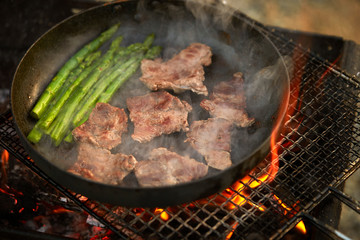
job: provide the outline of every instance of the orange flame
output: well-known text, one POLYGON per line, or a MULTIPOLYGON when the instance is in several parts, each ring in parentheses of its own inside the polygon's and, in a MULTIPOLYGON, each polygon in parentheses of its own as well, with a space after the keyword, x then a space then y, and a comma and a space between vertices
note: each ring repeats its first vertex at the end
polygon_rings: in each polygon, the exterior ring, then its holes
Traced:
POLYGON ((56 214, 66 213, 70 213, 74 212, 74 211, 67 209, 63 207, 58 207, 54 209, 53 210, 52 212, 56 214))
POLYGON ((323 80, 325 77, 337 63, 340 60, 341 56, 340 54, 331 64, 324 73, 320 76, 319 81, 317 81, 317 85, 316 85, 318 89, 322 84, 323 82, 323 80))
MULTIPOLYGON (((274 197, 278 202, 284 210, 284 214, 286 215, 290 213, 291 215, 295 215, 297 211, 294 209, 298 208, 296 206, 296 204, 292 207, 287 206, 280 198, 275 195, 274 196, 274 197)), ((301 221, 295 226, 296 230, 297 228, 301 233, 306 234, 307 232, 305 225, 303 221, 301 221)))
POLYGON ((89 199, 88 198, 84 196, 80 196, 79 199, 81 202, 85 202, 89 199))
POLYGON ((2 165, 1 166, 2 177, 3 177, 2 181, 6 182, 7 176, 6 166, 8 165, 9 155, 8 151, 7 150, 3 150, 1 156, 1 161, 2 165))
MULTIPOLYGON (((271 162, 267 169, 265 173, 255 179, 250 175, 254 174, 254 170, 250 172, 250 174, 245 176, 239 181, 232 185, 232 187, 236 192, 242 195, 238 194, 231 199, 231 202, 234 203, 232 206, 228 206, 229 209, 235 209, 236 205, 241 206, 247 203, 257 208, 262 211, 266 210, 263 207, 249 201, 245 198, 240 195, 249 196, 244 191, 247 187, 252 189, 256 188, 265 182, 269 183, 273 181, 277 174, 279 169, 278 152, 276 145, 278 136, 281 126, 282 116, 279 116, 276 122, 275 127, 272 134, 270 139, 271 153, 271 162)), ((285 112, 287 106, 286 102, 287 98, 285 97, 282 102, 284 103, 279 106, 282 108, 279 112, 285 112)), ((223 194, 228 193, 232 193, 231 188, 227 188, 223 194)), ((287 94, 284 95, 287 96, 287 94)))
MULTIPOLYGON (((286 134, 284 124, 287 124, 296 111, 300 109, 303 100, 300 97, 300 84, 308 57, 308 54, 304 57, 299 56, 300 52, 295 51, 293 56, 294 62, 294 76, 291 76, 292 80, 290 84, 291 93, 289 92, 285 94, 285 96, 289 95, 289 99, 285 98, 283 100, 279 112, 286 112, 283 120, 280 115, 276 120, 274 129, 270 139, 270 146, 271 150, 270 155, 270 164, 265 173, 255 179, 252 177, 253 171, 232 186, 236 192, 241 193, 242 197, 238 194, 230 200, 234 204, 228 208, 233 210, 236 206, 241 206, 245 204, 249 204, 256 207, 259 211, 265 211, 266 207, 255 204, 246 199, 247 195, 244 190, 247 188, 253 189, 259 186, 263 183, 271 183, 275 178, 279 170, 279 136, 282 134, 286 134), (289 104, 285 104, 287 100, 289 104)), ((283 209, 285 215, 289 212, 295 214, 294 210, 283 203, 281 199, 274 195, 275 198, 283 209)), ((306 234, 306 229, 304 224, 301 220, 296 226, 302 233, 306 234)), ((235 223, 231 232, 227 235, 226 239, 230 239, 238 223, 235 223)), ((227 188, 223 194, 231 192, 231 188, 227 188)), ((296 130, 300 125, 302 119, 300 120, 295 127, 296 130)))
POLYGON ((164 221, 166 221, 170 219, 170 216, 168 212, 167 211, 171 212, 170 208, 165 211, 164 209, 160 208, 150 209, 149 211, 153 214, 149 214, 144 208, 133 208, 132 210, 134 214, 140 217, 145 221, 149 221, 154 218, 154 215, 159 215, 160 219, 161 219, 164 221))
POLYGON ((154 212, 155 215, 160 214, 160 217, 163 221, 167 221, 170 217, 169 215, 164 209, 160 208, 156 208, 154 212))
POLYGON ((15 196, 22 196, 23 194, 23 193, 11 188, 7 185, 7 169, 9 158, 9 153, 7 150, 3 150, 1 154, 1 170, 2 176, 0 184, 1 184, 0 188, 0 192, 1 192, 10 196, 14 199, 14 204, 17 204, 17 198, 16 200, 15 196))
POLYGON ((305 225, 303 221, 301 221, 296 225, 296 229, 298 229, 301 233, 305 235, 307 232, 305 225))
POLYGON ((9 154, 7 150, 3 150, 2 155, 1 153, 1 158, 4 165, 5 162, 6 164, 9 158, 9 154))
POLYGON ((230 240, 236 228, 236 227, 240 224, 236 222, 232 227, 232 231, 226 236, 225 240, 230 240))

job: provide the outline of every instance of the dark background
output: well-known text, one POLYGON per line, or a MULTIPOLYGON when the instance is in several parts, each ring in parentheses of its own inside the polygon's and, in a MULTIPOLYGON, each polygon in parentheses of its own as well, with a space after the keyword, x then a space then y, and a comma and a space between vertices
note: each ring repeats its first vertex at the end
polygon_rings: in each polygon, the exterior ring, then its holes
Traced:
POLYGON ((28 49, 37 39, 54 25, 77 12, 87 8, 101 4, 102 3, 96 1, 66 0, 48 0, 44 1, 38 0, 6 0, 1 1, 0 14, 0 25, 1 29, 0 34, 0 114, 9 108, 9 100, 11 83, 17 66, 28 49))

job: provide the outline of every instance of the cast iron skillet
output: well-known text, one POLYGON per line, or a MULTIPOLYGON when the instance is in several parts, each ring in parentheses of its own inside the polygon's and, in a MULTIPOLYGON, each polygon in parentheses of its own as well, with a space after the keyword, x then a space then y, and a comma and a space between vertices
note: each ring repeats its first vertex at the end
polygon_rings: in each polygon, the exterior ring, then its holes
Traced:
MULTIPOLYGON (((289 88, 289 79, 284 60, 272 43, 252 26, 245 22, 235 14, 231 18, 214 17, 212 8, 201 9, 200 18, 194 18, 193 13, 201 8, 193 7, 188 11, 183 2, 165 1, 148 2, 124 1, 93 8, 64 20, 52 28, 37 40, 27 52, 21 61, 14 76, 11 93, 13 114, 19 136, 26 150, 39 167, 53 179, 64 186, 91 199, 113 204, 131 207, 164 207, 188 202, 208 196, 224 189, 243 176, 269 153, 270 136, 280 125, 288 102, 289 88), (156 36, 155 44, 163 45, 164 49, 162 57, 166 58, 195 41, 210 45, 214 51, 213 64, 206 69, 206 83, 210 92, 214 82, 230 80, 233 73, 242 70, 246 82, 247 112, 257 120, 256 127, 240 129, 231 146, 239 146, 239 150, 232 150, 233 166, 222 171, 211 170, 212 174, 198 180, 173 186, 143 188, 138 186, 115 186, 96 182, 71 174, 51 159, 52 153, 44 154, 40 147, 29 142, 26 137, 35 122, 28 114, 41 93, 57 71, 72 54, 102 31, 117 22, 121 22, 119 34, 123 34, 127 43, 143 40, 148 33, 155 32, 156 36), (226 27, 224 20, 232 22, 226 27)), ((202 99, 192 94, 188 94, 194 106, 202 99)), ((63 161, 67 160, 64 154, 63 161)), ((200 109, 195 107, 196 112, 200 109)))

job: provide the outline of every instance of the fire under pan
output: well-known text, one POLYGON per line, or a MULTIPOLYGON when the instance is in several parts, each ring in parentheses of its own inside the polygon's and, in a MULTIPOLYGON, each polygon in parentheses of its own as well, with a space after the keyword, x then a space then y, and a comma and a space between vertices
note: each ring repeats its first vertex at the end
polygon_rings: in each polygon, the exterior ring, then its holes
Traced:
POLYGON ((278 48, 281 54, 290 56, 293 60, 294 70, 291 79, 291 96, 285 124, 281 134, 276 140, 272 150, 268 157, 248 175, 222 192, 197 201, 163 209, 128 208, 101 203, 72 192, 55 182, 38 168, 28 156, 21 145, 13 125, 11 113, 3 114, 0 119, 0 145, 36 173, 112 231, 120 239, 279 239, 291 231, 302 232, 302 224, 315 226, 332 238, 338 238, 336 231, 327 225, 321 224, 311 215, 311 211, 330 195, 334 195, 354 209, 359 209, 358 203, 337 190, 348 177, 359 168, 360 144, 360 82, 355 77, 351 77, 340 69, 333 63, 328 62, 308 51, 282 35, 279 31, 265 27, 240 14, 237 17, 244 19, 271 39, 278 48))

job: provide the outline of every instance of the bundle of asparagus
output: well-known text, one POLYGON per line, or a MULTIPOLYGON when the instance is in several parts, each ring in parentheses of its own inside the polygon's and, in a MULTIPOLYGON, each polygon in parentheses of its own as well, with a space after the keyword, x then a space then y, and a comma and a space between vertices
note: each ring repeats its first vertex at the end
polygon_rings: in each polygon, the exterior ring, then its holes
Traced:
POLYGON ((120 46, 123 36, 116 37, 112 42, 108 50, 101 57, 101 52, 97 50, 107 41, 112 38, 119 27, 118 23, 102 33, 95 39, 86 45, 81 49, 66 62, 49 84, 32 110, 30 114, 38 120, 34 127, 27 136, 28 140, 34 143, 38 143, 45 134, 49 135, 57 147, 63 140, 70 141, 72 140, 71 130, 79 126, 87 120, 92 110, 98 102, 108 102, 125 81, 131 77, 138 69, 143 58, 155 58, 161 51, 161 47, 157 46, 151 47, 154 40, 154 35, 150 34, 143 43, 135 43, 125 47, 120 46))

